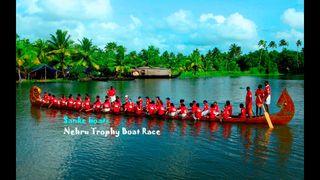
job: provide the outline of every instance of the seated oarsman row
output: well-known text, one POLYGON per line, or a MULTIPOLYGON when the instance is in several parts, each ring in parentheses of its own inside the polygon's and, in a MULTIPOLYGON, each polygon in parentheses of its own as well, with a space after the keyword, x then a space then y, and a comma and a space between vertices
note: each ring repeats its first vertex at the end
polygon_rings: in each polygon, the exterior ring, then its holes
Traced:
MULTIPOLYGON (((79 111, 91 112, 119 113, 123 112, 136 114, 137 115, 145 114, 152 115, 176 117, 184 118, 189 115, 193 117, 196 121, 204 117, 211 119, 219 118, 226 119, 231 117, 232 113, 232 107, 231 102, 227 100, 223 110, 220 113, 218 103, 214 102, 210 107, 206 100, 203 101, 203 109, 200 108, 200 104, 193 100, 190 104, 190 109, 188 109, 181 98, 178 108, 171 102, 170 98, 166 98, 166 107, 164 107, 163 103, 160 97, 156 97, 156 102, 152 100, 147 96, 145 106, 143 106, 143 99, 139 96, 135 104, 126 94, 125 101, 123 105, 122 104, 120 97, 116 96, 114 102, 111 102, 111 98, 109 96, 105 96, 104 102, 101 101, 99 96, 96 96, 95 102, 91 104, 90 97, 87 93, 83 101, 80 96, 82 95, 78 94, 76 99, 70 94, 68 99, 63 95, 59 98, 45 92, 42 98, 42 106, 48 106, 49 108, 53 107, 58 108, 79 111)), ((246 110, 243 104, 240 104, 240 112, 239 117, 246 117, 246 110)))

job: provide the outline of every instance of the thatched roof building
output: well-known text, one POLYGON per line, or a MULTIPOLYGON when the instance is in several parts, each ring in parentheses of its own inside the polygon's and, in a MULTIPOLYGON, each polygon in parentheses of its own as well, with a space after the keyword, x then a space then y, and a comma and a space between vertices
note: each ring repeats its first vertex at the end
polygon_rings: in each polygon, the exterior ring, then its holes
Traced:
POLYGON ((29 73, 29 77, 32 79, 52 79, 57 78, 58 74, 61 71, 54 69, 55 68, 49 66, 45 64, 41 64, 33 68, 33 70, 29 73))

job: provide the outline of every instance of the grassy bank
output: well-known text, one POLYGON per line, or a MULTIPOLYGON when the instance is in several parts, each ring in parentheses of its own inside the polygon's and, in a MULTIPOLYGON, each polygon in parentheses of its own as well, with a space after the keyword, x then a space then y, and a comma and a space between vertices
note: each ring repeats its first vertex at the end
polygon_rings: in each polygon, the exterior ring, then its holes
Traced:
POLYGON ((58 78, 60 79, 54 79, 38 80, 34 79, 28 80, 29 79, 24 79, 19 82, 20 81, 16 81, 16 83, 57 83, 66 82, 70 82, 71 80, 62 79, 58 78))
POLYGON ((200 78, 211 77, 228 76, 278 76, 282 74, 276 73, 271 74, 259 73, 247 71, 212 71, 208 71, 206 72, 198 72, 195 74, 192 72, 183 72, 180 76, 180 78, 200 78))

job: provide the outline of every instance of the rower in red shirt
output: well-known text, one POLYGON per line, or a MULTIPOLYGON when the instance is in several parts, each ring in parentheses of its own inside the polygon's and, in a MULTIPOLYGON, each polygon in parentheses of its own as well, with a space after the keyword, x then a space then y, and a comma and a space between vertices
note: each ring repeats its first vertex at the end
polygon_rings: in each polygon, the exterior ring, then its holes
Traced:
POLYGON ((151 100, 148 96, 144 97, 146 98, 146 102, 145 109, 148 109, 149 107, 150 102, 151 104, 151 100))
POLYGON ((195 100, 192 101, 192 106, 191 110, 193 114, 195 114, 197 110, 197 108, 196 104, 197 104, 195 100))
POLYGON ((266 109, 265 109, 269 114, 269 108, 271 100, 271 88, 268 81, 265 81, 265 86, 264 93, 266 109))
POLYGON ((56 95, 52 95, 51 98, 49 108, 52 106, 56 108, 59 108, 59 103, 56 97, 54 96, 56 95))
POLYGON ((93 105, 93 110, 96 112, 100 112, 102 107, 102 104, 99 96, 96 96, 96 100, 93 105))
POLYGON ((131 100, 131 99, 126 103, 125 107, 125 111, 127 112, 131 112, 130 113, 134 112, 134 104, 131 100))
POLYGON ((108 96, 105 96, 105 101, 102 106, 102 111, 105 112, 110 112, 111 108, 111 103, 108 96))
POLYGON ((214 108, 213 106, 214 111, 213 109, 213 111, 216 116, 220 114, 219 106, 218 105, 216 101, 213 103, 214 108))
POLYGON ((226 103, 223 111, 222 114, 223 119, 226 119, 231 117, 232 115, 232 106, 230 102, 231 101, 226 101, 226 103))
POLYGON ((255 98, 256 106, 256 116, 261 116, 262 114, 262 108, 264 96, 264 91, 262 89, 262 85, 260 84, 259 83, 258 88, 255 93, 256 99, 255 98), (258 112, 258 108, 259 110, 259 115, 258 112))
POLYGON ((208 100, 205 100, 203 101, 204 105, 202 113, 202 116, 206 116, 209 112, 209 105, 207 101, 208 100))
POLYGON ((75 102, 74 103, 74 108, 77 112, 78 111, 80 110, 82 105, 81 96, 79 98, 79 94, 75 102))
POLYGON ((121 101, 119 97, 118 100, 117 98, 113 105, 113 109, 112 109, 114 113, 118 114, 119 112, 120 114, 121 108, 121 101))
POLYGON ((156 99, 156 106, 159 106, 160 105, 160 101, 161 101, 159 96, 157 96, 156 99))
POLYGON ((193 113, 193 116, 194 120, 200 120, 202 117, 202 110, 200 108, 199 103, 196 103, 195 108, 195 113, 193 113))
POLYGON ((85 97, 88 98, 89 102, 91 102, 91 101, 90 97, 88 93, 87 92, 85 97))
POLYGON ((169 97, 167 97, 166 100, 166 110, 168 111, 170 107, 171 103, 171 101, 169 97))
POLYGON ((63 94, 62 97, 60 99, 60 107, 62 108, 66 108, 67 106, 67 100, 63 94))
POLYGON ((74 104, 74 100, 72 94, 70 94, 68 99, 67 102, 67 108, 71 110, 72 108, 73 110, 74 104))
POLYGON ((163 103, 160 99, 158 106, 157 104, 157 113, 160 117, 161 116, 165 114, 165 108, 163 107, 163 103))
POLYGON ((47 92, 44 92, 44 94, 42 100, 42 105, 48 105, 49 103, 49 97, 47 92))
POLYGON ((179 115, 180 118, 185 118, 187 116, 188 110, 186 106, 184 106, 186 105, 182 103, 180 106, 180 110, 179 115))
POLYGON ((250 87, 248 87, 246 88, 247 92, 245 101, 246 107, 245 105, 247 112, 248 116, 251 117, 253 116, 252 103, 252 93, 250 89, 250 87))
POLYGON ((245 108, 243 103, 240 103, 239 107, 240 107, 239 119, 240 118, 246 118, 246 108, 245 108))
POLYGON ((210 120, 214 120, 216 117, 216 112, 215 114, 216 109, 214 104, 211 104, 209 111, 209 118, 210 120))
POLYGON ((138 100, 136 105, 135 108, 135 112, 137 115, 141 115, 143 112, 143 103, 142 105, 141 101, 138 100))
POLYGON ((142 105, 143 107, 143 98, 141 98, 141 96, 138 97, 139 105, 142 105))
POLYGON ((114 86, 110 86, 110 89, 106 91, 108 92, 106 92, 109 97, 110 97, 110 101, 111 103, 115 102, 116 98, 116 90, 112 87, 114 86))
POLYGON ((82 103, 82 109, 86 110, 84 111, 89 111, 91 109, 90 100, 88 97, 89 96, 86 96, 84 101, 82 103))
POLYGON ((177 114, 177 110, 174 105, 175 104, 171 103, 168 110, 167 111, 170 117, 175 117, 177 114))
POLYGON ((147 111, 148 115, 152 115, 156 114, 156 107, 154 101, 151 101, 148 107, 147 111))

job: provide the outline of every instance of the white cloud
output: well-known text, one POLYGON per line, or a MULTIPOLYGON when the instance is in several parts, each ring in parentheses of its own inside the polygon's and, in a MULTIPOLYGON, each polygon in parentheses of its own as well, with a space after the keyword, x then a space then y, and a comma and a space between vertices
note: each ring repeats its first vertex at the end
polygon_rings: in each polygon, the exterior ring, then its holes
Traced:
POLYGON ((302 40, 303 42, 304 37, 304 33, 296 30, 294 29, 289 30, 291 31, 284 31, 276 33, 276 38, 279 39, 285 39, 289 41, 294 42, 298 40, 302 40))
POLYGON ((282 18, 282 21, 287 24, 292 28, 298 28, 303 29, 304 27, 304 14, 303 12, 299 12, 297 11, 293 8, 290 8, 285 11, 284 12, 281 18, 282 18))
POLYGON ((221 15, 214 16, 212 13, 207 13, 209 14, 202 14, 199 19, 200 22, 206 22, 211 19, 216 21, 216 23, 220 24, 224 22, 225 21, 225 17, 221 15))
POLYGON ((196 28, 196 24, 190 19, 192 19, 191 14, 189 11, 182 10, 178 10, 180 11, 175 12, 167 17, 166 20, 166 21, 171 28, 178 31, 183 32, 187 32, 195 28, 196 28))

